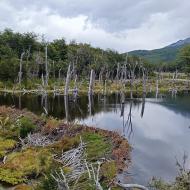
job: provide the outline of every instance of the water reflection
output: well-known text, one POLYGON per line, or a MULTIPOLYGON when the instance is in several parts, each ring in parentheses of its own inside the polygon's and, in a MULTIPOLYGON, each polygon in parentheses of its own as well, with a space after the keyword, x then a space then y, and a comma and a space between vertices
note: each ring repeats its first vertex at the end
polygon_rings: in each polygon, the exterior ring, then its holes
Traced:
POLYGON ((175 98, 170 91, 170 93, 157 95, 157 99, 155 99, 155 93, 149 94, 145 94, 141 97, 137 95, 133 95, 134 99, 130 99, 130 94, 122 98, 120 93, 118 93, 107 96, 100 94, 92 96, 64 96, 56 94, 51 96, 44 94, 40 95, 20 94, 19 95, 5 94, 0 94, 0 105, 4 104, 14 106, 18 108, 26 108, 37 114, 44 113, 44 108, 48 114, 61 119, 65 118, 68 121, 79 121, 80 123, 94 126, 105 129, 116 131, 127 138, 128 138, 133 148, 132 153, 132 163, 129 172, 133 174, 131 180, 137 183, 146 183, 152 176, 163 177, 168 180, 171 180, 176 175, 175 158, 176 157, 180 159, 185 151, 190 155, 189 142, 190 144, 190 131, 189 127, 190 121, 190 96, 188 92, 182 93, 176 93, 175 98), (124 98, 124 102, 120 100, 124 98))
POLYGON ((68 97, 66 94, 64 97, 65 113, 65 117, 67 122, 69 121, 69 107, 68 109, 69 106, 68 101, 68 97))
POLYGON ((147 94, 143 93, 142 104, 141 115, 141 119, 143 117, 145 108, 145 103, 146 95, 147 94))

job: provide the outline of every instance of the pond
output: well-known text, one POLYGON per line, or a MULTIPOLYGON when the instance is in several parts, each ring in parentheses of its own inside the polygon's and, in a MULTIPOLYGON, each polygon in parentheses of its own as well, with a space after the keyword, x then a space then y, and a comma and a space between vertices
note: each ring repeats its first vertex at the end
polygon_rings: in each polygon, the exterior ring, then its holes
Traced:
MULTIPOLYGON (((92 97, 85 96, 64 98, 62 95, 36 95, 28 94, 24 95, 0 94, 0 105, 10 105, 19 108, 25 108, 37 114, 41 114, 45 112, 55 117, 71 121, 104 129, 115 131, 126 137, 129 141, 132 147, 130 168, 126 174, 127 180, 145 185, 153 176, 162 178, 169 181, 173 180, 177 174, 176 159, 181 162, 185 151, 186 155, 190 155, 190 150, 189 146, 190 142, 190 96, 189 92, 182 92, 177 94, 169 93, 160 95, 155 98, 155 94, 148 94, 145 99, 135 94, 133 99, 129 99, 127 95, 123 104, 120 103, 120 95, 117 93, 106 96, 99 94, 92 97)), ((187 166, 190 167, 190 162, 187 162, 187 166)))

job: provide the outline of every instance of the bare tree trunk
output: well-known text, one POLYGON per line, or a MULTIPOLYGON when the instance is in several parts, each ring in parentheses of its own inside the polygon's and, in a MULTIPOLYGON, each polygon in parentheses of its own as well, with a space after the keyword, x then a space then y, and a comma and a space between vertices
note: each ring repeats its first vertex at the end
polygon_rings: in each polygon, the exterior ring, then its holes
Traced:
POLYGON ((105 79, 104 86, 104 95, 108 94, 107 93, 107 79, 105 79))
POLYGON ((30 77, 30 70, 28 66, 29 56, 30 58, 31 45, 29 45, 29 49, 27 51, 26 66, 27 72, 27 77, 30 77))
POLYGON ((133 91, 135 76, 135 70, 138 64, 138 62, 134 62, 136 63, 129 64, 130 72, 130 92, 131 100, 133 97, 133 91))
POLYGON ((117 72, 116 76, 117 86, 119 81, 119 76, 120 64, 118 62, 117 67, 117 72))
POLYGON ((92 95, 93 93, 94 79, 94 71, 92 68, 90 78, 89 89, 88 93, 92 95))
POLYGON ((64 94, 66 97, 68 95, 69 87, 70 80, 71 76, 71 67, 69 63, 67 74, 65 85, 65 89, 64 94))
POLYGON ((42 86, 44 87, 45 84, 44 79, 43 72, 41 77, 42 81, 42 86))
POLYGON ((22 67, 23 57, 25 53, 26 52, 22 52, 21 54, 20 61, 20 69, 18 74, 19 82, 18 80, 20 86, 22 79, 22 67))
POLYGON ((55 62, 53 60, 53 74, 54 80, 56 78, 55 73, 55 62))
POLYGON ((102 75, 104 71, 104 69, 101 69, 99 73, 99 84, 102 84, 102 75))
POLYGON ((49 75, 48 70, 48 65, 47 52, 47 46, 48 46, 46 43, 45 50, 45 69, 46 73, 45 80, 45 85, 48 86, 48 80, 49 76, 47 75, 49 75))
POLYGON ((143 80, 142 78, 143 82, 143 93, 146 94, 146 79, 145 72, 145 68, 144 67, 142 68, 143 80))
POLYGON ((78 77, 76 73, 74 83, 74 89, 78 89, 77 85, 77 81, 78 77))
POLYGON ((157 73, 156 86, 156 99, 158 97, 159 89, 159 82, 158 84, 159 80, 159 77, 157 73))
POLYGON ((61 71, 62 69, 60 67, 58 75, 59 81, 61 81, 61 71))

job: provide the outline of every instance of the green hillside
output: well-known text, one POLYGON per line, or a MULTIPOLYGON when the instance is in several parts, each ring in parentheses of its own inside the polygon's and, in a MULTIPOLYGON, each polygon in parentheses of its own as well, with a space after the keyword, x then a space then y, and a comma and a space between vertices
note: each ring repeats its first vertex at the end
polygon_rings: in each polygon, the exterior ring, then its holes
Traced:
POLYGON ((188 38, 184 40, 181 40, 177 42, 165 47, 160 49, 150 50, 137 50, 129 52, 129 55, 134 55, 139 56, 147 60, 152 63, 169 62, 171 62, 175 60, 177 55, 180 50, 180 49, 189 44, 190 44, 190 38, 188 38))

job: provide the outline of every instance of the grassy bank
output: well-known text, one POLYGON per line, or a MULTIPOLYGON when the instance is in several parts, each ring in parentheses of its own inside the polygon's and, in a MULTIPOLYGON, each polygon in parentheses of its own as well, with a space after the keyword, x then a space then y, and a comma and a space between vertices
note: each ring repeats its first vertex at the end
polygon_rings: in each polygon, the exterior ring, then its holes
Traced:
MULTIPOLYGON (((52 80, 50 80, 48 86, 43 86, 40 84, 41 80, 35 80, 37 81, 23 82, 22 85, 14 84, 7 82, 0 82, 0 91, 2 92, 17 93, 41 93, 45 92, 50 93, 57 93, 64 94, 64 90, 65 86, 64 82, 59 82, 52 80)), ((138 93, 142 93, 144 88, 141 80, 134 80, 132 87, 129 80, 123 81, 113 81, 109 80, 105 82, 103 82, 95 81, 93 89, 94 93, 99 93, 110 94, 108 93, 123 91, 127 93, 131 91, 135 93, 138 92, 138 93)), ((186 90, 190 90, 190 80, 188 79, 175 79, 175 80, 167 78, 161 80, 157 80, 153 78, 154 79, 148 79, 146 82, 146 92, 166 92, 174 90, 181 91, 186 90)), ((81 94, 88 93, 89 82, 85 80, 79 82, 75 85, 73 80, 70 82, 69 93, 72 94, 75 88, 77 85, 78 93, 81 94)))

